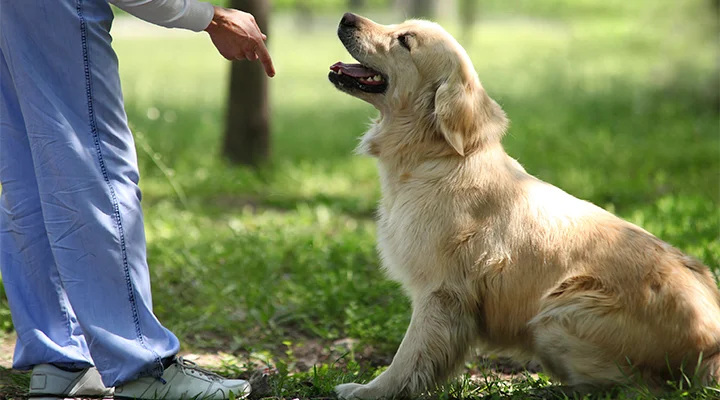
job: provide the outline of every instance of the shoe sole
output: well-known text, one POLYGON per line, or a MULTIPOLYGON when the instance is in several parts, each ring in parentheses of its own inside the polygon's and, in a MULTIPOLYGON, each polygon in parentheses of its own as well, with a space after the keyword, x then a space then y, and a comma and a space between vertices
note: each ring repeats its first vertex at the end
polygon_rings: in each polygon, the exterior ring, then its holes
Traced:
MULTIPOLYGON (((58 400, 134 400, 137 398, 131 397, 112 397, 114 398, 100 399, 89 399, 84 398, 80 399, 65 399, 61 398, 58 400)), ((250 396, 250 392, 246 394, 238 395, 234 396, 236 400, 242 400, 246 399, 250 396)), ((201 397, 195 398, 191 397, 187 400, 203 400, 208 397, 201 397)), ((59 399, 53 398, 49 398, 46 400, 57 400, 59 399)), ((159 399, 160 400, 164 399, 161 396, 159 399)), ((31 398, 30 400, 35 400, 31 398)))
POLYGON ((113 397, 67 397, 47 396, 43 396, 39 397, 29 397, 26 399, 31 400, 114 400, 113 397))

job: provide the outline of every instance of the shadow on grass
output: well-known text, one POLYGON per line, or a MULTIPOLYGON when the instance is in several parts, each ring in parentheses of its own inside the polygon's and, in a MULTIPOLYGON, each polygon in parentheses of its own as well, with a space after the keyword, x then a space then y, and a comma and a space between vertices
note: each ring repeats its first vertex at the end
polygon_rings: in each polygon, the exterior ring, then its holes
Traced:
POLYGON ((0 398, 9 400, 22 399, 27 399, 27 388, 29 387, 30 377, 29 373, 17 371, 0 367, 0 398))
POLYGON ((252 198, 233 196, 210 197, 204 203, 204 207, 215 208, 219 211, 230 213, 236 212, 240 210, 246 210, 248 207, 254 211, 267 209, 275 211, 286 212, 296 211, 301 206, 310 208, 325 207, 336 213, 339 213, 355 219, 373 219, 376 214, 376 210, 367 208, 363 205, 358 205, 358 200, 351 196, 336 196, 319 193, 313 196, 307 196, 269 195, 252 198))

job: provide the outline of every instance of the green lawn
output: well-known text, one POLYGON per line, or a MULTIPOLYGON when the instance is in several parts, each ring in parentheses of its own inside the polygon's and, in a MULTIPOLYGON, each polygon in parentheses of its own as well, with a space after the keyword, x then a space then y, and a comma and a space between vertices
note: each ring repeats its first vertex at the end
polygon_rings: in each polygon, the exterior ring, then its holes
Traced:
MULTIPOLYGON (((270 35, 277 76, 271 80, 273 161, 259 172, 228 166, 219 159, 229 65, 214 50, 207 36, 117 37, 114 44, 119 55, 128 114, 137 139, 155 309, 160 319, 181 338, 184 352, 222 354, 211 367, 230 375, 247 377, 262 364, 274 370, 259 395, 280 398, 331 397, 334 384, 369 379, 388 365, 409 321, 410 306, 397 285, 385 279, 378 267, 373 213, 380 194, 373 160, 352 154, 353 148, 375 112, 369 105, 338 92, 327 81, 328 65, 350 58, 334 35, 339 14, 319 16, 311 32, 295 32, 291 16, 276 15, 270 35)), ((522 15, 494 0, 471 36, 463 39, 487 92, 503 106, 513 124, 504 142, 509 154, 519 160, 529 172, 565 190, 617 213, 705 262, 720 276, 720 135, 718 131, 717 27, 709 24, 713 15, 704 1, 611 2, 615 7, 600 7, 601 1, 582 0, 557 15, 523 1, 522 15)), ((515 374, 512 381, 499 379, 489 358, 479 358, 469 364, 465 376, 434 393, 438 398, 562 397, 544 375, 515 374)), ((720 389, 707 388, 690 394, 680 387, 668 398, 712 398, 720 389)), ((6 303, 0 303, 0 326, 12 332, 6 303)), ((12 375, 11 387, 24 384, 25 375, 12 375)), ((387 23, 401 20, 381 13, 378 20, 387 23)), ((605 393, 596 398, 615 398, 619 393, 605 393)), ((447 29, 459 35, 460 30, 448 22, 447 29)))

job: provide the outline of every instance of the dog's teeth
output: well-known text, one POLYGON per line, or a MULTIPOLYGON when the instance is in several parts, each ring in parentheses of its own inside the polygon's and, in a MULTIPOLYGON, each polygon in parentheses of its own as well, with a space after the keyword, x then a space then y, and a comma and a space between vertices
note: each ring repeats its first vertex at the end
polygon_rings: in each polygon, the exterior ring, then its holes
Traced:
POLYGON ((338 70, 336 73, 339 75, 342 75, 342 73, 343 75, 342 70, 338 70))
POLYGON ((379 75, 375 75, 373 78, 374 81, 378 82, 382 81, 382 77, 379 75))

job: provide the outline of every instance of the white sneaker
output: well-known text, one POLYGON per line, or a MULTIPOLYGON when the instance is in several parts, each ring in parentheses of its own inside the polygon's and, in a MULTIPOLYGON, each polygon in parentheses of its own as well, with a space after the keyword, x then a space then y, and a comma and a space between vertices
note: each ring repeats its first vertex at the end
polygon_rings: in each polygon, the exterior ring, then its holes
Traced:
POLYGON ((141 378, 115 388, 115 399, 154 400, 154 399, 175 400, 193 399, 202 400, 229 400, 231 391, 237 400, 250 395, 251 387, 248 381, 226 379, 212 372, 201 369, 193 362, 177 357, 172 364, 166 368, 161 378, 141 378))
POLYGON ((32 373, 30 381, 29 394, 30 398, 43 397, 49 397, 53 398, 64 397, 88 397, 99 398, 112 396, 113 392, 113 388, 106 388, 103 384, 99 373, 96 368, 89 368, 76 372, 72 372, 64 370, 49 364, 42 364, 34 367, 32 373))

